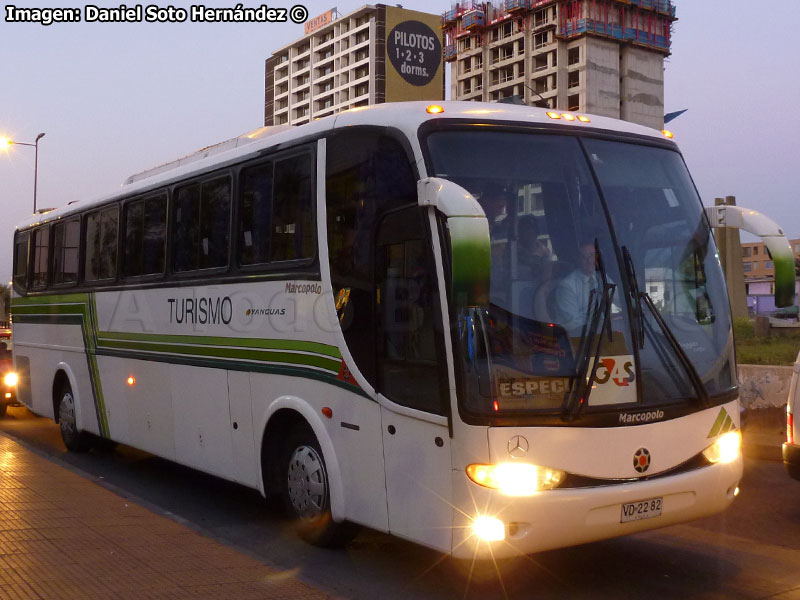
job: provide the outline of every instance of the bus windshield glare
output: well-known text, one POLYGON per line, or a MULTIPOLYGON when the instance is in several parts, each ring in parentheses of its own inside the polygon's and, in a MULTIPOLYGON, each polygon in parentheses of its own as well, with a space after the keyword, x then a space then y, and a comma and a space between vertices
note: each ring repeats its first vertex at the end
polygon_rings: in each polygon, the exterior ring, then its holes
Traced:
POLYGON ((679 153, 670 148, 570 135, 500 131, 488 128, 448 129, 431 132, 426 140, 432 174, 458 183, 477 198, 488 218, 491 242, 490 305, 482 308, 459 308, 453 317, 454 339, 460 367, 462 411, 478 417, 534 417, 544 415, 615 414, 638 409, 676 409, 682 414, 731 400, 736 384, 729 302, 716 247, 699 198, 679 153))

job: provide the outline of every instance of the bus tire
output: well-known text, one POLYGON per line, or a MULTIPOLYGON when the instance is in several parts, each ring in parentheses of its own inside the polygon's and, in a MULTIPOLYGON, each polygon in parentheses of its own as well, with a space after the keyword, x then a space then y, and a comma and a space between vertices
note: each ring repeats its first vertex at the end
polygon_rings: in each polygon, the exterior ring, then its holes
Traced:
POLYGON ((287 435, 281 462, 281 492, 284 506, 293 523, 295 531, 304 540, 313 545, 325 547, 335 547, 344 545, 356 535, 358 529, 354 524, 347 522, 338 523, 333 520, 330 509, 330 489, 327 471, 320 446, 315 436, 308 426, 297 426, 287 435))
POLYGON ((78 430, 75 411, 75 399, 69 384, 65 383, 61 390, 60 395, 58 409, 58 421, 60 426, 61 436, 64 443, 68 450, 74 452, 85 452, 89 447, 89 443, 87 434, 78 430))

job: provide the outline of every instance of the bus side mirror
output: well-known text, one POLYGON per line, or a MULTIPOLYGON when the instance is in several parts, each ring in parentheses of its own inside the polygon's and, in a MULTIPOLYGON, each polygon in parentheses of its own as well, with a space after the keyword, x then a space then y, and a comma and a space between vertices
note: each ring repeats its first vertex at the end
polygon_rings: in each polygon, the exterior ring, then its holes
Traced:
POLYGON ((487 307, 489 303, 489 296, 491 249, 488 224, 485 214, 477 200, 464 188, 448 180, 432 177, 418 181, 418 199, 420 206, 432 206, 445 216, 450 240, 451 270, 450 276, 453 301, 458 308, 475 307, 487 307))
POLYGON ((794 305, 795 297, 795 279, 794 256, 790 245, 782 229, 773 221, 764 215, 756 211, 733 205, 720 205, 711 207, 706 207, 705 211, 713 228, 738 228, 761 238, 768 250, 774 265, 775 273, 775 303, 777 307, 785 307, 794 305))

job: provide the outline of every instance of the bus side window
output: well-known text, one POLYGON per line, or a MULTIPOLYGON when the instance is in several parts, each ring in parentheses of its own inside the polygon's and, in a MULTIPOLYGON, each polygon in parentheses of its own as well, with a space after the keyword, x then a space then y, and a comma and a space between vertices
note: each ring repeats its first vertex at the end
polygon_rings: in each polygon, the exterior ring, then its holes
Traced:
POLYGON ((239 218, 239 238, 238 243, 239 263, 243 265, 263 264, 270 261, 270 235, 272 228, 273 180, 273 162, 267 162, 242 170, 238 212, 239 218))
POLYGON ((231 188, 230 179, 226 176, 205 182, 192 184, 178 189, 176 193, 172 241, 174 245, 173 268, 176 272, 222 267, 228 265, 228 248, 231 196, 231 188))
POLYGON ((123 274, 127 277, 158 274, 164 273, 166 230, 166 224, 167 198, 165 193, 128 203, 124 207, 125 246, 123 260, 123 274))
POLYGON ((26 233, 19 234, 16 238, 14 250, 14 260, 13 283, 19 292, 24 292, 27 288, 28 262, 29 258, 28 249, 29 235, 26 233))
POLYGON ((47 281, 49 250, 49 226, 44 226, 34 230, 33 243, 33 249, 34 253, 32 271, 31 287, 35 289, 40 289, 46 287, 47 281))
POLYGON ((116 278, 116 265, 118 238, 118 230, 119 210, 117 206, 111 207, 88 215, 86 219, 84 279, 88 281, 108 280, 116 278))
POLYGON ((76 219, 65 222, 59 222, 54 225, 54 263, 53 284, 60 285, 72 283, 76 283, 78 279, 78 256, 80 236, 80 221, 76 219))
POLYGON ((312 184, 313 180, 313 162, 310 154, 303 154, 281 160, 276 162, 275 177, 274 202, 272 218, 271 257, 272 261, 294 260, 312 257, 314 253, 313 200, 312 184))
POLYGON ((230 230, 231 185, 229 177, 224 177, 203 183, 201 199, 199 265, 200 269, 223 267, 228 265, 229 234, 230 230))

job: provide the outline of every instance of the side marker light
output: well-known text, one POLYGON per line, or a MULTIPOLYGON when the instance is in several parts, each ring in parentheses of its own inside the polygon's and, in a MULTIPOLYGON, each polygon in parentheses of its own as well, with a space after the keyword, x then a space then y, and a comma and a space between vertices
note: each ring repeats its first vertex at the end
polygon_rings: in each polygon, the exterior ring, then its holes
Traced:
POLYGON ((426 112, 430 114, 439 114, 444 112, 444 108, 440 105, 430 105, 426 108, 426 112))
POLYGON ((672 139, 674 138, 674 134, 670 131, 666 130, 662 130, 662 134, 666 137, 670 139, 672 139))
POLYGON ((129 376, 126 381, 129 386, 134 386, 136 382, 136 381, 135 377, 131 376, 129 376))

